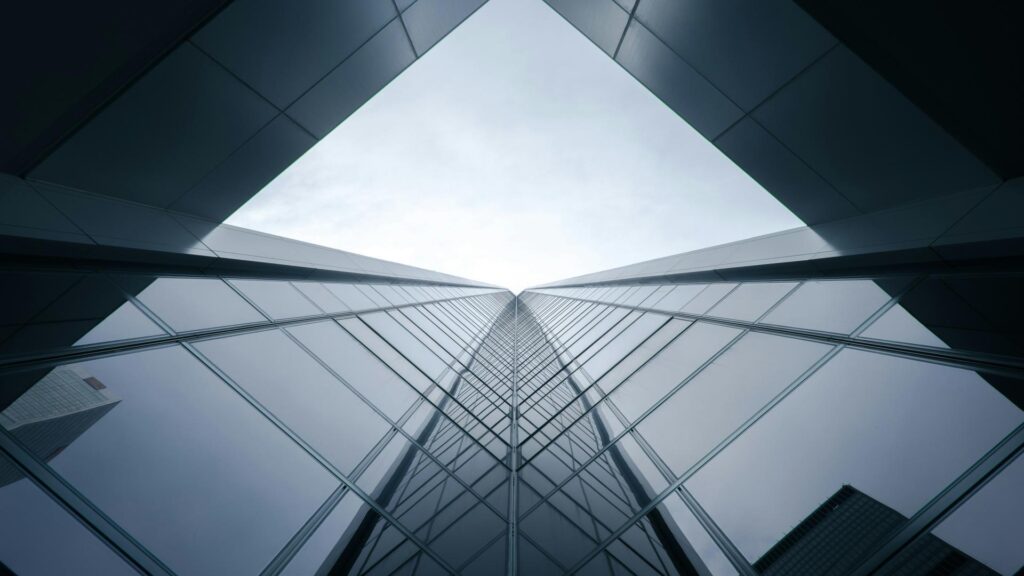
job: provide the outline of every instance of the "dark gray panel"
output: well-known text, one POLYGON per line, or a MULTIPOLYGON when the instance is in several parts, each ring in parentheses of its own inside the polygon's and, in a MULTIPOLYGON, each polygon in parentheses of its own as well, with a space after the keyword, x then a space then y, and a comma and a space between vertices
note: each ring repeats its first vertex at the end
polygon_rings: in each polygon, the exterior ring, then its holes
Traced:
POLYGON ((113 97, 166 51, 172 50, 180 40, 227 0, 171 0, 166 2, 148 3, 131 0, 106 0, 102 2, 9 2, 4 4, 4 21, 8 23, 0 37, 0 53, 4 54, 4 89, 0 94, 0 170, 20 174, 30 169, 46 152, 113 97))
POLYGON ((14 329, 9 336, 0 339, 0 355, 36 354, 107 342, 124 341, 166 334, 149 320, 112 284, 99 274, 10 273, 0 274, 0 300, 7 309, 0 313, 0 325, 7 325, 14 329))
POLYGON ((399 21, 395 20, 375 36, 292 105, 287 111, 288 115, 319 138, 323 137, 377 92, 415 59, 412 49, 399 21))
POLYGON ((795 0, 798 4, 952 135, 1005 178, 1024 176, 1024 109, 1019 105, 1024 99, 1024 71, 1020 55, 1024 53, 1024 36, 1019 32, 1023 14, 1018 2, 993 2, 944 4, 877 0, 836 1, 832 0, 795 0))
POLYGON ((616 60, 657 96, 698 131, 708 139, 713 139, 743 115, 741 110, 689 65, 681 59, 644 27, 633 21, 629 26, 616 60))
POLYGON ((1024 178, 1019 178, 1004 183, 957 223, 940 239, 939 243, 965 242, 973 242, 1001 238, 1018 238, 1024 235, 1024 178))
POLYGON ((0 234, 21 235, 68 241, 92 242, 87 236, 39 194, 26 182, 18 178, 0 173, 0 234))
POLYGON ((869 211, 951 192, 994 185, 999 179, 974 157, 877 74, 846 48, 840 47, 832 51, 761 106, 754 115, 761 124, 861 210, 869 211))
POLYGON ((716 146, 796 215, 808 225, 852 216, 858 213, 851 203, 755 121, 748 116, 728 130, 715 141, 716 146))
POLYGON ((636 16, 639 20, 726 95, 745 110, 751 110, 835 43, 835 39, 819 24, 789 0, 643 0, 638 6, 636 16))
POLYGON ((609 0, 545 0, 550 6, 608 54, 613 56, 629 19, 629 15, 621 7, 609 0))
POLYGON ((37 189, 95 241, 99 244, 207 255, 214 255, 203 244, 165 211, 138 204, 60 188, 55 186, 37 183, 37 189))
POLYGON ((418 0, 415 4, 403 13, 403 18, 413 44, 418 55, 422 55, 478 8, 483 5, 486 0, 418 0))
POLYGON ((393 4, 385 0, 307 0, 288 2, 273 0, 246 0, 234 2, 194 36, 193 41, 212 57, 223 64, 250 86, 280 108, 285 108, 397 15, 393 4))
POLYGON ((930 244, 959 220, 985 197, 988 191, 980 189, 941 196, 924 201, 911 203, 897 208, 879 211, 843 220, 818 225, 814 229, 838 254, 864 253, 898 249, 923 247, 930 244))
POLYGON ((34 178, 164 207, 181 195, 273 118, 274 108, 190 44, 183 44, 116 101, 69 139, 30 174, 34 178))
POLYGON ((309 134, 282 113, 207 175, 198 185, 187 192, 172 205, 172 209, 220 221, 225 219, 247 201, 297 159, 317 141, 309 134))

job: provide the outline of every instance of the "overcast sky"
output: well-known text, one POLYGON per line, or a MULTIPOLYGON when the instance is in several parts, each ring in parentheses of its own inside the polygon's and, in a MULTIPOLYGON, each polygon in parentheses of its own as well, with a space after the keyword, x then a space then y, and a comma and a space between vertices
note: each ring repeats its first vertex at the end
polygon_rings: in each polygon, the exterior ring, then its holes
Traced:
POLYGON ((540 0, 492 0, 309 151, 228 220, 235 225, 498 284, 516 291, 531 285, 795 227, 800 221, 627 73, 540 0))

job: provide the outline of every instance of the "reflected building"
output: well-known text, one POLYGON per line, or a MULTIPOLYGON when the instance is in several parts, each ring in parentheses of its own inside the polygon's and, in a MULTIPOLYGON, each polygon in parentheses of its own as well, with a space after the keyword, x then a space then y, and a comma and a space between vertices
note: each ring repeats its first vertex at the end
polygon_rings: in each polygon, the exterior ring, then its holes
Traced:
MULTIPOLYGON (((0 413, 0 424, 37 456, 47 461, 56 456, 118 404, 119 400, 111 396, 102 382, 92 376, 70 368, 56 368, 0 413)), ((21 473, 11 466, 7 466, 0 474, 0 487, 22 478, 21 473)))
POLYGON ((487 283, 225 225, 225 218, 480 7, 486 1, 294 2, 198 1, 167 7, 19 5, 7 14, 16 61, 0 114, 0 494, 0 567, 16 574, 545 574, 753 576, 760 574, 1019 574, 1024 564, 1024 248, 1024 195, 1018 19, 1009 7, 962 6, 956 12, 905 5, 778 0, 711 2, 546 0, 550 6, 806 223, 806 227, 551 282, 516 294, 487 283), (48 50, 24 51, 45 36, 48 50))
MULTIPOLYGON (((848 574, 856 569, 859 556, 908 520, 891 508, 848 485, 842 487, 752 565, 758 573, 766 575, 793 574, 848 574)), ((993 576, 997 573, 935 536, 930 534, 903 549, 881 574, 947 574, 961 576, 993 576)))

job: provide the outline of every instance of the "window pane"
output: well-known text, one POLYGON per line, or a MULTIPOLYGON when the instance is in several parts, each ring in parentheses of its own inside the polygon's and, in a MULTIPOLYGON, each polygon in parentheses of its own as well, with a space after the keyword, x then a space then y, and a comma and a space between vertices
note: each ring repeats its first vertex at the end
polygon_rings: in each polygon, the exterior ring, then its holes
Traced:
POLYGON ((118 288, 100 274, 13 272, 0 272, 0 355, 25 355, 115 341, 129 340, 164 335, 163 331, 132 304, 118 288))
POLYGON ((663 298, 654 303, 651 307, 671 312, 678 312, 691 300, 705 288, 706 284, 682 284, 677 286, 663 298))
POLYGON ((662 507, 670 518, 677 524, 686 540, 685 545, 690 546, 713 576, 735 576, 738 572, 725 555, 677 494, 671 494, 662 503, 662 507))
POLYGON ((80 346, 147 337, 163 336, 167 334, 130 302, 125 302, 93 327, 74 343, 75 346, 80 346))
POLYGON ((900 305, 896 304, 877 319, 860 334, 863 338, 905 343, 942 348, 949 348, 942 340, 900 305))
POLYGON ((319 358, 392 420, 397 421, 411 405, 418 396, 414 390, 396 374, 333 321, 291 327, 289 331, 319 358))
POLYGON ((711 309, 707 315, 752 322, 756 320, 790 291, 797 284, 790 282, 773 282, 769 283, 744 283, 730 293, 726 298, 711 309))
POLYGON ((374 285, 366 284, 359 284, 354 286, 358 291, 362 292, 366 297, 374 303, 373 308, 390 307, 391 303, 385 298, 381 294, 378 290, 376 290, 374 285))
MULTIPOLYGON (((438 378, 447 367, 436 355, 385 312, 377 312, 359 317, 364 322, 383 337, 386 341, 427 374, 434 378, 438 378)), ((367 345, 373 347, 372 343, 380 340, 375 334, 373 338, 360 339, 367 345)), ((421 391, 425 390, 422 376, 418 377, 411 376, 413 383, 421 383, 421 391)), ((343 321, 342 324, 347 327, 358 326, 354 321, 343 321)), ((364 327, 358 332, 352 331, 358 336, 366 328, 364 327)), ((381 352, 377 353, 386 358, 381 352)))
POLYGON ((367 509, 366 504, 355 494, 348 492, 329 514, 282 571, 281 574, 287 576, 306 576, 319 573, 320 568, 333 565, 342 551, 335 548, 351 530, 363 511, 367 509))
MULTIPOLYGON (((874 514, 879 521, 849 527, 857 532, 861 549, 844 548, 834 560, 837 566, 866 551, 938 493, 1022 421, 1021 411, 998 393, 975 372, 848 348, 837 355, 691 478, 686 485, 749 560, 756 561, 787 534, 818 511, 838 510, 841 501, 854 503, 842 510, 874 514)), ((844 513, 837 517, 836 522, 854 518, 844 513)))
POLYGON ((729 434, 828 352, 831 346, 807 341, 749 332, 697 375, 640 424, 639 429, 658 454, 676 474, 682 474, 729 434))
POLYGON ((630 350, 627 346, 630 341, 635 345, 667 319, 657 314, 645 315, 638 311, 630 311, 627 317, 600 336, 590 347, 580 354, 569 367, 575 369, 578 364, 585 365, 592 377, 596 377, 603 373, 602 364, 613 363, 630 350), (643 332, 646 326, 646 333, 638 334, 636 332, 643 332), (590 362, 596 358, 596 362, 590 362))
POLYGON ((293 282, 293 285, 322 310, 327 313, 332 314, 338 314, 350 310, 322 284, 318 282, 293 282))
POLYGON ((773 324, 844 334, 849 334, 890 299, 890 295, 871 280, 844 280, 840 281, 807 281, 764 318, 763 322, 773 324))
POLYGON ((1019 456, 1010 464, 956 510, 934 530, 933 534, 978 561, 1004 575, 1018 574, 1020 569, 1024 568, 1024 549, 1021 545, 1024 540, 1024 457, 1019 456))
POLYGON ((195 343, 196 347, 230 377, 342 472, 349 474, 390 428, 389 424, 278 329, 195 343))
MULTIPOLYGON (((4 426, 79 491, 178 573, 259 573, 339 483, 332 475, 183 348, 168 347, 56 367, 4 411, 4 426)), ((4 375, 1 384, 14 377, 4 375)))
POLYGON ((682 307, 681 311, 690 314, 704 314, 732 290, 737 285, 734 283, 720 283, 709 285, 689 302, 682 307))
POLYGON ((120 575, 137 574, 137 572, 23 474, 4 454, 0 453, 0 573, 7 573, 4 568, 19 575, 46 574, 101 574, 120 575))
MULTIPOLYGON (((434 382, 412 363, 398 352, 358 318, 346 318, 338 321, 347 332, 372 352, 382 363, 398 374, 399 378, 412 387, 422 393, 427 393, 434 382)), ((411 399, 410 402, 414 401, 416 396, 405 388, 401 388, 398 393, 411 399)))
POLYGON ((322 314, 323 313, 289 283, 285 281, 274 281, 233 279, 229 281, 272 319, 284 319, 322 314))
POLYGON ((324 286, 347 306, 350 310, 359 311, 379 308, 379 306, 371 300, 353 284, 331 283, 324 283, 324 286))
POLYGON ((250 323, 265 322, 265 318, 220 279, 163 277, 154 279, 150 284, 138 293, 138 299, 178 333, 216 327, 250 323))
POLYGON ((609 397, 631 422, 658 401, 741 332, 737 329, 698 322, 690 326, 687 330, 632 376, 609 397))

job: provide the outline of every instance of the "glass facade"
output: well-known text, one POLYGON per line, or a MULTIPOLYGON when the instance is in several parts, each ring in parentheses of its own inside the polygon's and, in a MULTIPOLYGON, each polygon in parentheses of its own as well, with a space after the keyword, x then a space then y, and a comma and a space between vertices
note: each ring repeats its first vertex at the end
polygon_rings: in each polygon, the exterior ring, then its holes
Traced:
POLYGON ((11 573, 292 574, 1019 574, 1024 564, 1023 416, 1020 312, 1010 304, 1021 280, 1011 275, 925 276, 662 284, 615 284, 533 289, 515 297, 505 290, 451 285, 143 275, 121 271, 7 270, 0 365, 0 569, 11 573))
POLYGON ((909 2, 871 6, 819 1, 544 0, 808 226, 580 276, 516 294, 467 279, 224 225, 223 220, 484 4, 485 0, 418 0, 288 3, 197 0, 146 4, 145 14, 117 3, 92 3, 85 9, 22 1, 7 17, 12 62, 0 105, 0 505, 0 575, 103 574, 193 575, 442 574, 1024 576, 1024 156, 1020 149, 1019 18, 1011 6, 928 10, 909 2))

